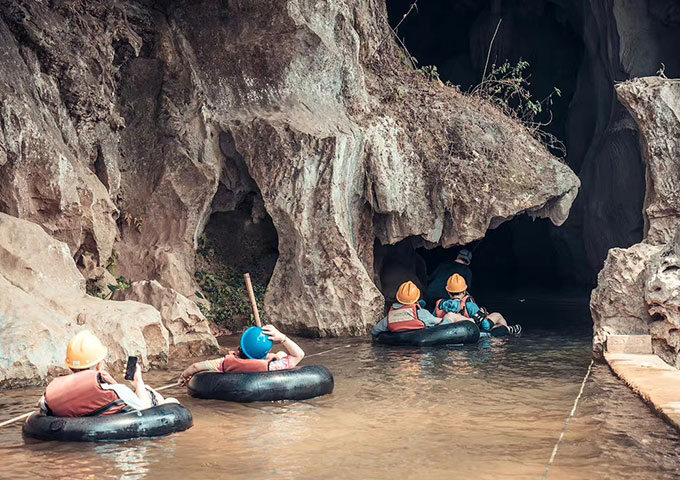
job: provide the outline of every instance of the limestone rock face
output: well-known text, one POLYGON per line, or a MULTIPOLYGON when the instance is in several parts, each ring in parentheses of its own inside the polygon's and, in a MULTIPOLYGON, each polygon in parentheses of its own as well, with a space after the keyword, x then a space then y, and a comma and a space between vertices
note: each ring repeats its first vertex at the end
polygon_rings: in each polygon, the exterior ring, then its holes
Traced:
POLYGON ((66 242, 73 253, 86 251, 95 255, 98 260, 104 261, 110 257, 117 232, 115 222, 118 213, 106 189, 88 167, 90 157, 94 154, 82 144, 72 118, 62 101, 55 76, 42 71, 36 52, 20 46, 5 23, 0 19, 0 56, 2 63, 0 76, 0 211, 38 223, 49 233, 66 242))
POLYGON ((601 354, 607 334, 650 333, 652 337, 654 352, 672 364, 679 365, 680 337, 677 333, 680 317, 678 313, 680 305, 680 235, 680 198, 677 187, 680 183, 680 81, 655 77, 635 80, 617 86, 617 93, 636 121, 642 136, 642 150, 647 172, 647 190, 644 210, 646 237, 643 242, 626 249, 611 248, 603 269, 598 276, 598 286, 591 295, 591 310, 594 321, 594 351, 601 354))
POLYGON ((556 224, 563 223, 580 185, 576 176, 519 126, 491 106, 427 79, 400 61, 382 1, 362 0, 355 2, 272 0, 257 2, 175 1, 166 3, 77 1, 78 8, 60 3, 0 0, 0 33, 12 68, 0 75, 15 76, 0 83, 0 94, 27 125, 12 126, 12 114, 1 110, 0 137, 5 144, 36 130, 34 147, 27 151, 17 141, 0 160, 0 172, 13 182, 0 184, 0 210, 37 221, 70 247, 76 261, 83 252, 93 255, 102 266, 115 249, 116 273, 134 281, 154 280, 189 297, 194 291, 194 251, 211 213, 232 210, 245 195, 255 195, 272 219, 279 238, 279 258, 266 293, 265 306, 272 319, 288 331, 317 335, 362 334, 382 314, 383 298, 374 283, 373 248, 376 240, 390 244, 411 236, 419 244, 452 246, 483 237, 486 231, 521 213, 550 218, 556 224), (35 187, 53 185, 50 191, 19 195, 22 178, 35 187), (79 187, 69 197, 69 217, 61 203, 71 184, 79 187))
POLYGON ((653 257, 659 253, 662 247, 640 243, 627 249, 615 248, 611 249, 602 270, 598 276, 598 286, 591 294, 591 309, 594 325, 594 348, 598 356, 602 354, 607 335, 618 334, 648 334, 651 321, 651 316, 645 300, 646 286, 646 267, 653 257))
POLYGON ((52 238, 36 224, 0 213, 0 387, 17 386, 43 381, 50 376, 63 372, 66 346, 71 336, 81 329, 89 329, 98 336, 109 349, 107 362, 113 372, 122 370, 128 355, 138 355, 145 366, 164 364, 167 360, 169 348, 168 333, 162 323, 160 313, 152 307, 135 302, 111 302, 85 295, 85 282, 72 259, 67 245, 52 238))
POLYGON ((643 212, 645 220, 645 242, 653 244, 660 244, 668 242, 673 238, 680 216, 680 80, 670 80, 654 77, 641 79, 621 85, 617 89, 617 94, 636 121, 643 139, 642 146, 643 157, 647 168, 646 179, 647 187, 643 212))
POLYGON ((168 331, 171 354, 178 353, 184 356, 198 356, 218 353, 219 349, 216 339, 211 333, 210 324, 195 303, 172 289, 164 287, 157 281, 134 282, 129 288, 115 291, 111 299, 116 300, 131 300, 151 305, 160 312, 162 322, 168 331))
POLYGON ((680 298, 680 227, 672 240, 668 242, 658 255, 653 256, 646 268, 645 301, 652 319, 650 327, 655 353, 680 369, 680 298))

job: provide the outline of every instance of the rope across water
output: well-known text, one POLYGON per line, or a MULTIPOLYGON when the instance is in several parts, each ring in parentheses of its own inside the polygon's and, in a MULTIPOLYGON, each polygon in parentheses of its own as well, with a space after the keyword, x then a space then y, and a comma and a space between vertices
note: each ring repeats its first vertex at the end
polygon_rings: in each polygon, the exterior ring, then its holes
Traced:
POLYGON ((564 436, 569 423, 576 411, 578 403, 583 393, 585 385, 591 373, 592 367, 595 361, 591 359, 589 366, 583 380, 578 394, 574 402, 571 412, 567 418, 552 452, 551 456, 543 475, 542 480, 547 480, 549 471, 554 461, 560 444, 564 436))

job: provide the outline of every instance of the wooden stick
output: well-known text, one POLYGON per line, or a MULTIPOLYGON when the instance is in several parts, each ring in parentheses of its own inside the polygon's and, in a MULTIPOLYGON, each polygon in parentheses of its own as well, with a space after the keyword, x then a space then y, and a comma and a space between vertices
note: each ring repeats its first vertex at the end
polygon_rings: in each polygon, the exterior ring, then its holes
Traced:
POLYGON ((154 389, 154 390, 159 391, 165 390, 174 387, 181 386, 181 384, 180 382, 177 382, 167 385, 154 389))
POLYGON ((244 273, 244 277, 248 294, 250 298, 252 309, 254 314, 255 322, 257 327, 261 327, 261 322, 257 305, 249 273, 244 273))
POLYGON ((2 427, 10 424, 28 417, 33 413, 35 412, 31 411, 6 421, 0 423, 0 427, 2 427))

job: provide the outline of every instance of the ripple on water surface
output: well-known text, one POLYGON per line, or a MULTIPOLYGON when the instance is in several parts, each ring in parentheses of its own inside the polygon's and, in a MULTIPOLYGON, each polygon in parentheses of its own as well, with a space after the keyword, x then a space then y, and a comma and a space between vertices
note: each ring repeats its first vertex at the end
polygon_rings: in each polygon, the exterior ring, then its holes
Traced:
MULTIPOLYGON (((0 478, 39 478, 206 479, 230 477, 310 479, 341 478, 416 478, 513 479, 540 478, 590 362, 590 338, 535 331, 517 339, 490 339, 473 346, 424 349, 378 347, 361 340, 350 340, 352 348, 340 348, 306 361, 325 364, 335 374, 335 394, 306 402, 240 405, 224 402, 195 400, 178 391, 177 396, 193 411, 195 426, 187 432, 160 439, 108 444, 25 443, 17 426, 0 430, 0 456, 3 460, 0 478)), ((612 375, 605 365, 596 365, 550 472, 550 479, 671 479, 680 476, 679 436, 612 375)), ((40 389, 0 392, 0 407, 4 418, 21 413, 35 404, 40 389)), ((309 354, 348 344, 348 339, 302 341, 309 354)), ((165 384, 176 378, 172 372, 154 372, 148 376, 151 384, 165 384)))

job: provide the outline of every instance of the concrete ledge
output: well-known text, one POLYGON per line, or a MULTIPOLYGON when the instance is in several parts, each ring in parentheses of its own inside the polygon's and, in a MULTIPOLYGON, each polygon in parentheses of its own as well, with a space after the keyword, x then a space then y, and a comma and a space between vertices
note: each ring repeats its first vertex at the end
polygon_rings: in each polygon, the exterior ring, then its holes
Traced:
POLYGON ((641 354, 652 354, 652 346, 651 335, 608 335, 606 339, 606 351, 612 353, 641 354))
POLYGON ((614 373, 619 377, 662 417, 680 431, 680 370, 674 368, 667 364, 658 356, 649 354, 635 354, 613 353, 606 352, 604 356, 614 373))

